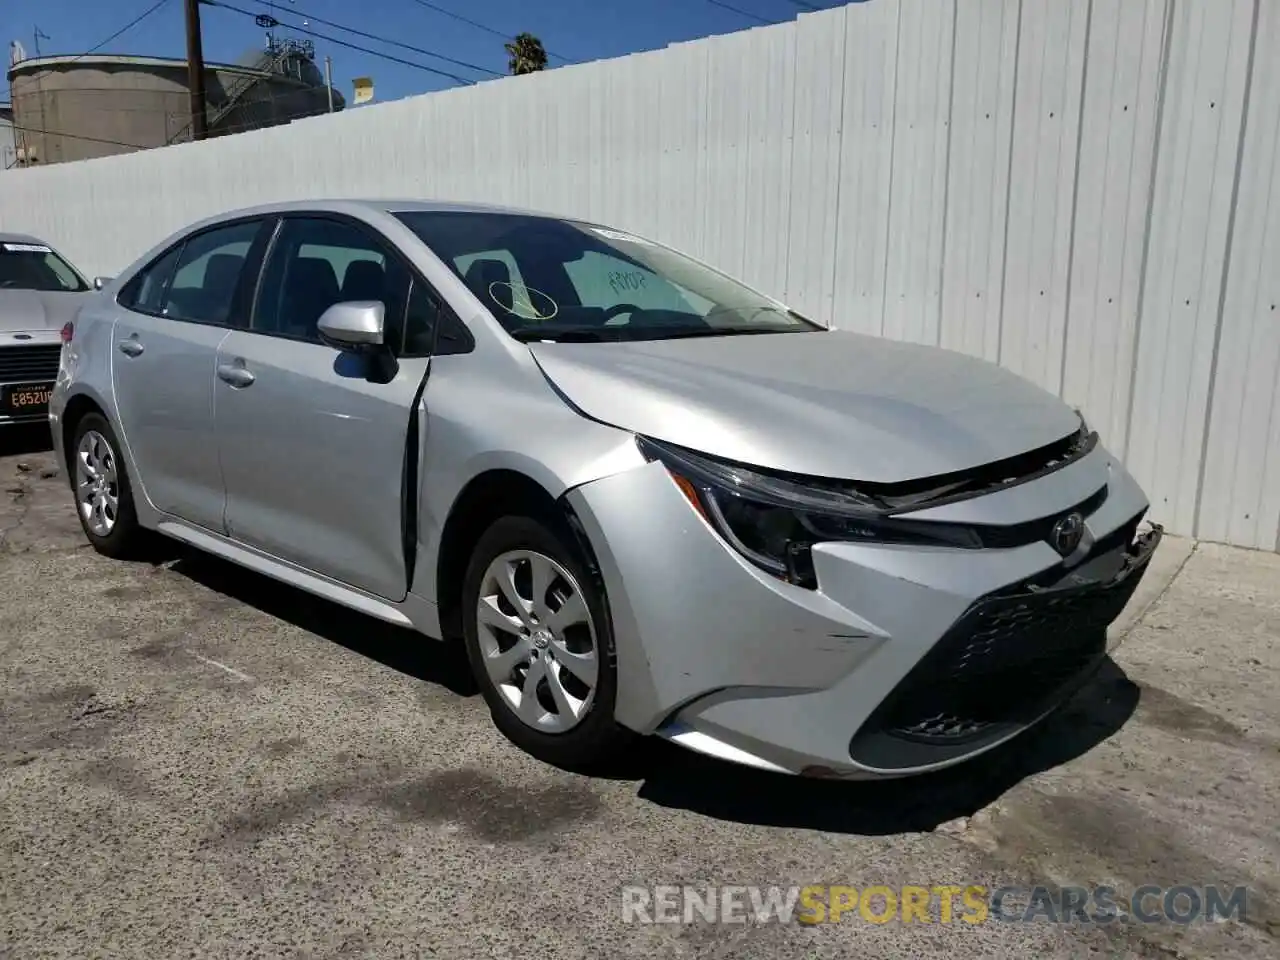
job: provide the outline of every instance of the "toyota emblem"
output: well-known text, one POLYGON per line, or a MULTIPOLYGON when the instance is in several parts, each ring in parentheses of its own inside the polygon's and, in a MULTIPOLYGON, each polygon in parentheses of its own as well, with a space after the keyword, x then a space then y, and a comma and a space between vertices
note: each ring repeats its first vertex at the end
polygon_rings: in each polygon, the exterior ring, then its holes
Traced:
POLYGON ((1050 537, 1050 543, 1059 554, 1066 557, 1073 553, 1081 543, 1084 531, 1084 520, 1080 513, 1074 512, 1057 521, 1052 530, 1050 537))

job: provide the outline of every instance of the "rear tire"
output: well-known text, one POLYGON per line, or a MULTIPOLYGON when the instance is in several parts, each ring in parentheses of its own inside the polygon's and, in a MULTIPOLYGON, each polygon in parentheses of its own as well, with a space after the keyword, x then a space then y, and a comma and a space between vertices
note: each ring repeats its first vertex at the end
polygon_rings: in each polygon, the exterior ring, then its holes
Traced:
POLYGON ((115 559, 130 559, 141 555, 148 540, 147 533, 138 523, 127 469, 120 453, 120 444, 110 424, 100 413, 87 413, 78 421, 73 432, 69 453, 69 471, 78 517, 87 538, 97 552, 115 559))
POLYGON ((617 687, 616 651, 603 590, 572 545, 572 537, 562 524, 509 515, 496 521, 478 540, 464 578, 461 604, 466 651, 473 673, 499 730, 513 743, 540 760, 568 769, 592 769, 616 760, 635 735, 614 721, 617 687))

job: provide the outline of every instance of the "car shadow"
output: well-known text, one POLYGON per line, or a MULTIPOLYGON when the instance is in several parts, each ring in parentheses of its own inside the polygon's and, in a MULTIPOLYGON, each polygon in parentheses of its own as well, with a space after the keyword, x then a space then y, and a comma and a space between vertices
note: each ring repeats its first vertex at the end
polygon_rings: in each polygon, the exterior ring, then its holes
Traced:
POLYGON ((170 570, 219 593, 232 598, 408 676, 444 687, 461 696, 471 696, 477 693, 461 644, 438 642, 411 631, 349 609, 224 560, 168 540, 158 554, 147 559, 156 564, 170 562, 170 570))
MULTIPOLYGON (((1027 778, 1078 758, 1119 731, 1137 709, 1141 689, 1109 657, 1087 685, 1040 726, 973 760, 937 773, 900 779, 873 781, 807 779, 760 771, 696 754, 654 736, 642 739, 616 761, 591 771, 596 778, 638 782, 638 797, 652 804, 736 823, 868 835, 931 831, 943 823, 975 814, 1027 778)), ((237 600, 399 672, 468 697, 478 693, 461 644, 435 642, 170 540, 151 560, 214 591, 237 600)))
POLYGON ((929 831, 949 821, 974 815, 1024 779, 1080 757, 1118 731, 1135 712, 1141 691, 1109 657, 1089 684, 1038 727, 973 760, 937 773, 893 780, 855 781, 804 779, 750 769, 688 752, 661 740, 646 744, 630 776, 643 781, 638 796, 656 805, 693 812, 723 820, 756 825, 810 829, 849 834, 876 835, 929 831))

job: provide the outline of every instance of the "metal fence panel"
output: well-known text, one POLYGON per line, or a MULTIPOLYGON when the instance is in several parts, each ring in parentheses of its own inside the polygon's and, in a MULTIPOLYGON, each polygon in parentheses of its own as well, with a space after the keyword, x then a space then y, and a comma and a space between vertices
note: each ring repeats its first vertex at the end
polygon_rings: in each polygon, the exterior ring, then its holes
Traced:
POLYGON ((53 241, 90 273, 110 273, 191 220, 236 206, 311 196, 421 196, 506 203, 606 221, 673 243, 839 327, 951 348, 999 362, 1079 405, 1145 485, 1157 516, 1174 532, 1280 550, 1280 61, 1280 0, 870 0, 797 17, 795 22, 363 108, 218 140, 0 175, 0 229, 30 231, 53 241))

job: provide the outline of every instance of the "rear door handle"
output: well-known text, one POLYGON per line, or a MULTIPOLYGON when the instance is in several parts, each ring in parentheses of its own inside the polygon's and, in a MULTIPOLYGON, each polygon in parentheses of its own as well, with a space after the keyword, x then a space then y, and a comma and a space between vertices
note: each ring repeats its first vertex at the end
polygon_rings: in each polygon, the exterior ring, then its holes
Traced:
POLYGON ((142 354, 145 348, 143 344, 135 337, 119 341, 119 348, 121 352, 130 357, 136 357, 142 354))
POLYGON ((236 388, 242 388, 247 387, 254 383, 256 378, 249 370, 239 365, 224 363, 217 366, 217 374, 220 379, 236 388))

